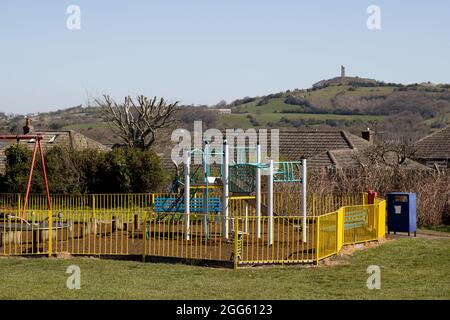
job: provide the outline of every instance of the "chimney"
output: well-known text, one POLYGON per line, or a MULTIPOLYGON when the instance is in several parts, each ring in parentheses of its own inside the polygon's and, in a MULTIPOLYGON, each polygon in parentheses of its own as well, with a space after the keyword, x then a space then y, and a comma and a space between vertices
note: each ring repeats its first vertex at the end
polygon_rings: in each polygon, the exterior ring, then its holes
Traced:
POLYGON ((370 142, 373 142, 374 134, 373 130, 372 132, 368 127, 367 130, 363 131, 362 132, 362 138, 370 142))
POLYGON ((31 123, 32 123, 32 120, 28 117, 26 117, 26 123, 24 127, 23 128, 23 134, 25 134, 25 135, 33 132, 34 130, 34 129, 31 123))

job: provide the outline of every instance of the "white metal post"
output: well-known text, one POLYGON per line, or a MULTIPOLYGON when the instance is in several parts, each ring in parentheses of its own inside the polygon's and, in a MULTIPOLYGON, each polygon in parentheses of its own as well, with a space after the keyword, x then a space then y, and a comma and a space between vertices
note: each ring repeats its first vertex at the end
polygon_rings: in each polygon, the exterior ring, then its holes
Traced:
POLYGON ((306 242, 307 240, 306 220, 307 206, 307 202, 306 204, 307 198, 306 194, 307 190, 307 163, 306 159, 302 159, 302 193, 301 197, 302 205, 301 203, 303 219, 302 223, 303 235, 303 242, 306 242))
POLYGON ((209 219, 208 214, 209 214, 208 210, 209 200, 209 180, 208 182, 209 177, 208 173, 209 165, 209 145, 207 141, 205 141, 205 143, 203 151, 203 164, 204 178, 205 188, 203 191, 203 208, 202 208, 204 216, 204 235, 205 233, 207 240, 209 237, 209 219))
POLYGON ((268 239, 269 241, 269 245, 273 245, 274 237, 273 213, 273 182, 274 168, 274 164, 273 160, 269 160, 269 173, 268 180, 269 178, 268 185, 268 212, 269 220, 268 224, 269 230, 269 235, 268 239))
POLYGON ((186 240, 190 240, 190 166, 191 156, 190 151, 186 151, 185 154, 184 164, 185 166, 185 178, 184 176, 185 184, 185 190, 184 199, 185 211, 184 209, 185 217, 184 216, 185 223, 185 238, 186 240))
POLYGON ((229 161, 229 147, 225 139, 223 148, 224 152, 223 153, 223 168, 222 172, 223 176, 222 175, 223 187, 223 197, 222 202, 224 219, 223 222, 223 237, 228 240, 229 234, 228 236, 229 230, 229 167, 228 169, 229 161))
POLYGON ((258 165, 256 171, 256 215, 257 219, 256 224, 257 222, 256 228, 257 238, 261 238, 261 170, 259 166, 261 162, 261 148, 260 144, 257 144, 257 150, 256 161, 258 165))

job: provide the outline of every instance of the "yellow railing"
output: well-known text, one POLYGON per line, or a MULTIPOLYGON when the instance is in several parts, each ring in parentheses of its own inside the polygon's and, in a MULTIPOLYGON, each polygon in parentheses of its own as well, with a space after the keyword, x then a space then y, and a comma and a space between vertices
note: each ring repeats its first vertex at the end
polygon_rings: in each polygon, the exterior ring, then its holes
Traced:
POLYGON ((306 226, 307 224, 307 241, 303 243, 303 218, 298 216, 277 216, 273 218, 273 224, 270 223, 270 219, 266 216, 262 217, 260 224, 260 234, 258 234, 258 219, 254 216, 247 219, 243 218, 239 218, 238 223, 239 233, 242 241, 241 248, 239 263, 240 265, 263 264, 280 264, 309 263, 315 260, 314 254, 316 246, 316 219, 313 217, 307 217, 306 226), (272 238, 270 229, 272 225, 272 238))
MULTIPOLYGON (((102 209, 112 209, 147 208, 151 205, 154 197, 176 197, 180 195, 176 193, 144 193, 140 194, 87 194, 77 195, 51 194, 52 210, 71 210, 102 209)), ((367 203, 367 193, 337 194, 331 193, 329 194, 311 194, 308 206, 308 214, 313 216, 320 215, 338 210, 342 206, 358 205, 367 203)), ((290 193, 274 192, 274 212, 280 215, 297 215, 300 210, 300 198, 298 194, 290 193)), ((0 209, 21 209, 23 206, 24 194, 16 194, 0 193, 0 209)), ((47 197, 43 194, 30 194, 27 208, 30 210, 47 210, 47 197)), ((267 205, 267 193, 262 192, 262 203, 267 205)), ((214 191, 209 194, 210 197, 220 197, 220 192, 214 191)), ((197 195, 201 197, 201 189, 197 195)))
POLYGON ((317 243, 318 243, 315 262, 338 253, 344 245, 360 243, 378 240, 385 236, 386 200, 377 199, 374 204, 369 204, 354 206, 346 206, 341 208, 337 211, 317 217, 317 243))
MULTIPOLYGON (((204 214, 191 214, 189 224, 184 219, 184 214, 173 214, 164 220, 158 219, 156 213, 146 217, 144 225, 145 229, 143 255, 149 256, 201 260, 210 260, 231 262, 234 260, 233 243, 233 236, 231 232, 225 238, 224 227, 224 218, 221 214, 204 216, 204 214)), ((232 230, 233 220, 229 220, 229 230, 232 230)))
POLYGON ((352 193, 344 194, 329 193, 325 194, 319 194, 321 195, 313 194, 311 196, 310 204, 311 210, 313 216, 318 216, 322 215, 339 210, 339 208, 346 206, 358 205, 367 204, 367 193, 352 193))
MULTIPOLYGON (((313 194, 315 193, 310 194, 308 198, 307 211, 307 215, 317 216, 329 213, 335 211, 344 206, 367 204, 367 193, 357 192, 359 193, 336 194, 338 193, 313 194)), ((274 213, 277 215, 287 216, 300 214, 301 202, 299 193, 279 192, 274 192, 274 213)), ((262 204, 267 206, 267 193, 262 193, 262 204)))
POLYGON ((328 257, 337 253, 338 251, 338 233, 339 235, 338 212, 336 211, 322 216, 316 217, 317 228, 316 233, 317 240, 316 253, 315 261, 317 262, 321 259, 328 257))
MULTIPOLYGON (((386 201, 377 198, 374 205, 367 205, 363 194, 324 197, 315 199, 316 215, 309 215, 306 219, 306 230, 303 230, 303 217, 296 211, 288 215, 275 215, 271 221, 265 213, 258 220, 251 198, 241 197, 231 199, 229 203, 230 214, 227 219, 220 213, 207 215, 191 213, 188 226, 182 213, 157 213, 152 211, 153 197, 169 195, 165 194, 61 196, 52 196, 54 210, 50 213, 38 196, 33 196, 29 209, 23 217, 19 205, 23 200, 23 196, 0 194, 1 203, 0 218, 0 255, 14 255, 55 254, 65 252, 75 255, 134 255, 231 262, 238 266, 256 264, 280 264, 317 262, 339 252, 344 245, 376 240, 384 237, 386 201), (326 208, 336 209, 319 215, 326 208), (303 242, 303 232, 308 238, 303 242)), ((281 202, 285 200, 282 195, 277 195, 281 202)))
POLYGON ((117 255, 142 254, 142 250, 137 249, 142 241, 141 226, 147 213, 143 211, 99 211, 64 211, 52 214, 48 211, 34 211, 28 215, 26 220, 12 212, 3 211, 0 215, 0 255, 27 255, 60 253, 65 252, 72 254, 93 255, 117 255))

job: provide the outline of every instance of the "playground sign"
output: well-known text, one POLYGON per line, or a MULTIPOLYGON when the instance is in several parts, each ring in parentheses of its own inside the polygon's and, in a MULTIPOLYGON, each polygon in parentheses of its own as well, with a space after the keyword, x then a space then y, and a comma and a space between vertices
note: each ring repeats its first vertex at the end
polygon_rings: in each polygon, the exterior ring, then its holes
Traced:
POLYGON ((368 225, 369 209, 366 207, 356 207, 346 211, 345 213, 344 220, 344 230, 354 229, 366 226, 368 225))

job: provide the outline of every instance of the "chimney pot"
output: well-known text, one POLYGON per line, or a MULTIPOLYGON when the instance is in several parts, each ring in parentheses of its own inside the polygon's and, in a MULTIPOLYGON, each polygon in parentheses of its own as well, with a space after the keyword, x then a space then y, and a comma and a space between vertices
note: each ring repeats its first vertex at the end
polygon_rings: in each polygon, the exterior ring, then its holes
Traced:
POLYGON ((23 134, 25 134, 25 135, 33 132, 34 129, 32 125, 31 126, 32 121, 31 119, 27 117, 26 119, 26 123, 24 127, 23 128, 23 134))
POLYGON ((374 134, 375 133, 368 128, 367 130, 363 131, 362 132, 362 138, 370 142, 373 142, 374 134))

